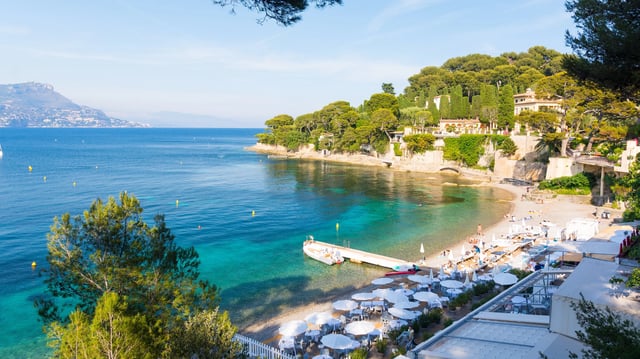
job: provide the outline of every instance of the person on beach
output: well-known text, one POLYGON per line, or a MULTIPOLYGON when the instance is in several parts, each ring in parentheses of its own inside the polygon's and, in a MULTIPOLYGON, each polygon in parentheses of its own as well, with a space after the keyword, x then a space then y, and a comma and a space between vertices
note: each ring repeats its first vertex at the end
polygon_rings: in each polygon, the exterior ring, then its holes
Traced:
POLYGON ((482 225, 480 224, 478 224, 477 229, 477 235, 482 235, 482 225))

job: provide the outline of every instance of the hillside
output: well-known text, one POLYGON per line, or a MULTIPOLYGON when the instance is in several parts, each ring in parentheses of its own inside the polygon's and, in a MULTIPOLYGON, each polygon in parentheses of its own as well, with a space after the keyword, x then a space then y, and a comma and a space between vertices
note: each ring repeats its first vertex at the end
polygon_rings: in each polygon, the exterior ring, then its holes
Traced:
POLYGON ((76 104, 70 100, 54 90, 53 86, 34 82, 0 85, 0 127, 149 127, 144 125, 110 117, 100 110, 76 104))

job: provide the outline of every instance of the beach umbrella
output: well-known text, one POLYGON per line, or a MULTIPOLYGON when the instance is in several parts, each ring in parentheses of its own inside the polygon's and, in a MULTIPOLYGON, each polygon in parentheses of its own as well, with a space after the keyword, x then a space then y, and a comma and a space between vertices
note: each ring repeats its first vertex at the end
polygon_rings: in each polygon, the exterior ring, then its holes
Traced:
POLYGON ((294 337, 305 332, 308 327, 307 322, 300 320, 294 320, 283 324, 279 329, 279 334, 280 334, 286 337, 294 337))
POLYGON ((411 301, 403 301, 396 303, 392 306, 395 308, 406 309, 410 309, 418 307, 420 303, 419 302, 411 301))
POLYGON ((386 297, 387 293, 393 292, 395 290, 388 288, 380 288, 374 290, 373 293, 377 297, 383 299, 386 297))
POLYGON ((334 315, 330 312, 315 312, 310 314, 305 317, 305 321, 310 324, 318 325, 319 326, 323 324, 325 324, 332 319, 336 319, 332 316, 334 315))
POLYGON ((430 282, 433 282, 434 277, 433 273, 433 269, 431 268, 430 267, 429 274, 429 278, 430 282))
POLYGON ((514 274, 508 273, 497 273, 499 274, 495 275, 493 279, 496 284, 508 286, 509 285, 515 284, 518 280, 518 279, 514 274))
POLYGON ((351 348, 352 344, 352 339, 347 336, 340 334, 329 334, 321 337, 321 343, 327 347, 334 349, 347 349, 351 348))
POLYGON ((409 301, 408 297, 402 292, 398 292, 393 291, 386 293, 384 299, 391 303, 397 303, 407 301, 409 301))
POLYGON ((355 321, 347 324, 344 328, 345 332, 356 336, 369 334, 371 332, 376 328, 373 322, 367 321, 355 321))
POLYGON ((407 278, 412 281, 421 284, 430 284, 432 281, 432 277, 431 279, 428 277, 424 275, 420 275, 415 274, 411 275, 408 275, 407 278))
POLYGON ((466 250, 465 245, 462 245, 461 250, 461 255, 463 258, 466 254, 466 250))
POLYGON ((468 276, 465 272, 465 276, 464 274, 465 279, 463 283, 464 286, 467 287, 470 285, 469 274, 468 276))
POLYGON ((465 285, 461 282, 456 280, 443 280, 445 281, 441 281, 440 285, 443 287, 448 288, 460 288, 464 286, 465 285))
POLYGON ((438 273, 439 278, 443 278, 445 275, 443 266, 441 264, 439 271, 439 275, 438 273))
POLYGON ((393 282, 393 278, 383 277, 381 278, 377 278, 373 280, 372 281, 371 283, 375 285, 384 285, 393 282))
POLYGON ((400 319, 411 320, 415 319, 416 315, 417 314, 413 312, 408 310, 394 307, 388 309, 388 312, 395 317, 400 319))
POLYGON ((353 309, 356 309, 359 305, 356 301, 350 300, 339 300, 334 302, 333 303, 332 305, 335 310, 342 311, 349 311, 353 309))
POLYGON ((475 282, 479 281, 478 280, 477 272, 475 271, 473 271, 472 277, 472 281, 475 282))
POLYGON ((376 294, 375 294, 371 292, 360 292, 362 293, 357 293, 353 294, 351 298, 354 300, 362 301, 365 300, 371 300, 377 297, 376 294))
POLYGON ((453 258, 453 254, 450 250, 448 254, 448 259, 451 261, 453 261, 454 257, 453 258))
POLYGON ((416 292, 413 296, 414 299, 419 301, 422 302, 428 302, 433 301, 438 299, 438 295, 436 293, 432 292, 416 292))

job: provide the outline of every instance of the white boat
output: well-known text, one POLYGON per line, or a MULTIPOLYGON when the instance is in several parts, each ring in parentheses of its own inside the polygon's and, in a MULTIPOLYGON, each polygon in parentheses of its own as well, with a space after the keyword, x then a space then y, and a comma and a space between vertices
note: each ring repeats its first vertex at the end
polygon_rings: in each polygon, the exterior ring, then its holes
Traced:
POLYGON ((335 248, 328 249, 316 243, 315 242, 312 236, 308 236, 308 238, 303 244, 303 252, 308 256, 316 260, 328 265, 341 264, 345 259, 341 256, 339 251, 334 249, 335 248))
POLYGON ((4 158, 3 157, 3 154, 2 147, 0 144, 0 159, 4 158))

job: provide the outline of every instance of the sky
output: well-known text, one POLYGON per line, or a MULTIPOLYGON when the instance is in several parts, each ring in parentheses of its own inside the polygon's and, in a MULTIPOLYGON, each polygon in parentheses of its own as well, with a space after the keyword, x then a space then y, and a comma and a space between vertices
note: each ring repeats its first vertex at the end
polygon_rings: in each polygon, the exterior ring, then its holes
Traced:
POLYGON ((77 103, 100 109, 110 116, 160 127, 218 127, 263 128, 265 121, 280 114, 297 116, 319 110, 329 103, 344 100, 356 107, 381 90, 382 83, 392 83, 397 93, 402 93, 410 78, 426 66, 441 66, 447 59, 476 53, 497 56, 506 52, 526 52, 530 47, 539 45, 564 53, 572 53, 563 40, 567 29, 575 34, 575 26, 562 0, 458 0, 344 0, 343 5, 320 9, 310 6, 296 25, 284 27, 271 20, 258 24, 263 15, 242 8, 219 7, 208 0, 19 0, 0 0, 0 84, 10 84, 34 81, 53 85, 56 91, 77 103))

